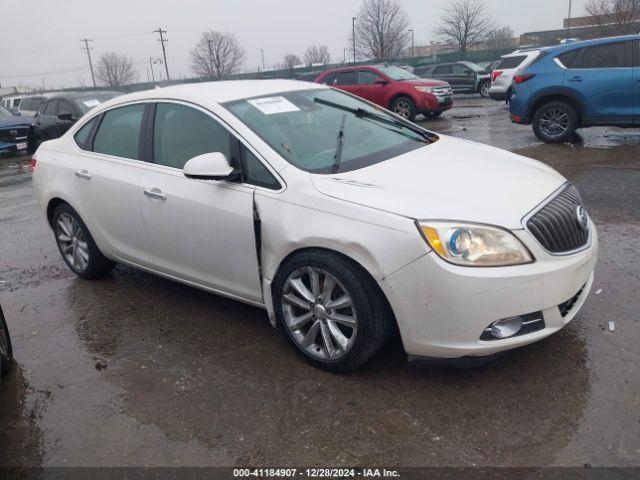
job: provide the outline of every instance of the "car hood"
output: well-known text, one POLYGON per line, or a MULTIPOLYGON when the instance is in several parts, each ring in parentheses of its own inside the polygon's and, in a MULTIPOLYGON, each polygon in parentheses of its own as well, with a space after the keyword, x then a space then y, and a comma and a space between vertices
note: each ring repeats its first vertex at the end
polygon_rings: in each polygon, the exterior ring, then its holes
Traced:
POLYGON ((27 119, 26 119, 21 116, 9 116, 7 117, 0 117, 0 128, 3 128, 16 126, 17 127, 28 126, 32 123, 27 119))
POLYGON ((432 144, 380 163, 361 169, 343 173, 326 175, 311 174, 312 182, 316 189, 323 194, 350 202, 419 220, 455 220, 491 224, 510 229, 521 229, 523 217, 562 185, 567 180, 551 168, 537 161, 486 145, 441 135, 439 140, 432 144))

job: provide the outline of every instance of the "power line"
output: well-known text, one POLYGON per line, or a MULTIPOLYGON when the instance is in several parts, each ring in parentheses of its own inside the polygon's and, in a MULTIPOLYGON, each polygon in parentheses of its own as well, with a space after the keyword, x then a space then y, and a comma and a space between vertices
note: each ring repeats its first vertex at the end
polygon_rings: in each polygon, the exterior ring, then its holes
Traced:
POLYGON ((163 28, 159 27, 158 30, 154 30, 153 33, 158 33, 160 37, 158 41, 161 42, 162 50, 163 51, 164 63, 166 72, 167 80, 171 79, 170 78, 169 75, 165 46, 165 42, 169 41, 162 36, 168 31, 161 29, 163 28))
POLYGON ((86 50, 88 58, 91 74, 93 86, 96 87, 96 83, 95 78, 92 61, 90 53, 91 48, 89 46, 89 42, 93 42, 93 40, 85 38, 80 41, 84 43, 84 47, 81 48, 85 50, 86 50))

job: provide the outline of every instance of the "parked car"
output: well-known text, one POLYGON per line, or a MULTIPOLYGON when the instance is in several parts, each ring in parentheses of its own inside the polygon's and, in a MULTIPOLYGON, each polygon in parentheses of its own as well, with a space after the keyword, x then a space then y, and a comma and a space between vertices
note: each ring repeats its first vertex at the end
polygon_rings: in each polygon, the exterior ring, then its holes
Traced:
POLYGON ((392 111, 399 116, 413 121, 417 114, 421 113, 428 118, 436 118, 452 107, 452 92, 450 87, 446 82, 435 80, 424 80, 409 72, 395 66, 357 66, 330 70, 322 74, 316 79, 317 83, 328 85, 354 94, 392 111))
POLYGON ((640 35, 634 35, 570 43, 542 50, 537 61, 517 73, 514 83, 514 94, 511 100, 511 118, 514 123, 531 124, 536 135, 541 141, 554 143, 567 141, 578 128, 593 126, 640 127, 640 35))
POLYGON ((9 332, 1 305, 0 308, 0 374, 5 375, 10 369, 13 363, 13 354, 11 341, 9 332))
POLYGON ((214 82, 174 86, 121 96, 95 108, 61 138, 43 143, 34 158, 33 188, 65 263, 82 279, 103 276, 119 262, 266 309, 273 325, 279 328, 298 354, 315 365, 333 371, 352 370, 375 354, 396 326, 412 362, 425 357, 482 357, 537 341, 563 328, 577 313, 591 289, 598 244, 596 231, 584 209, 578 191, 555 170, 533 160, 498 149, 428 131, 369 102, 327 86, 287 80, 214 82))
POLYGON ((22 96, 12 96, 8 97, 3 97, 1 103, 0 101, 0 105, 4 108, 14 114, 18 111, 22 98, 22 96))
POLYGON ((503 56, 498 64, 493 69, 491 75, 491 85, 489 91, 489 96, 495 100, 509 102, 512 94, 513 79, 518 69, 523 69, 535 61, 541 51, 537 49, 536 50, 520 51, 507 55, 503 56))
POLYGON ((81 117, 91 109, 105 101, 120 95, 121 92, 103 91, 95 92, 69 92, 56 94, 49 97, 43 102, 33 120, 33 125, 29 132, 29 151, 34 153, 42 141, 58 138, 63 134, 81 117))
POLYGON ((488 93, 491 82, 491 77, 482 67, 470 62, 457 62, 453 63, 438 64, 415 68, 414 73, 424 78, 431 78, 445 81, 452 87, 453 91, 479 93, 484 97, 488 97, 488 93))
POLYGON ((30 119, 21 116, 13 114, 0 105, 0 154, 21 152, 27 150, 27 136, 30 126, 30 119))
POLYGON ((33 119, 40 108, 42 104, 46 97, 46 95, 33 95, 31 96, 25 96, 22 100, 19 107, 18 111, 22 116, 33 119))

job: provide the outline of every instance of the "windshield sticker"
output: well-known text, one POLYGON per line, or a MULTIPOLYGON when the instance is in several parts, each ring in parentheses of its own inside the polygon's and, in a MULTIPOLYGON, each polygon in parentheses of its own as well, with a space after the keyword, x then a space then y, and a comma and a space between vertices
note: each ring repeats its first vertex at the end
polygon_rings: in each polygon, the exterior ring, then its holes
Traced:
POLYGON ((301 111, 298 107, 282 96, 278 96, 276 97, 270 97, 247 100, 247 102, 262 112, 263 114, 268 115, 298 111, 301 111))
POLYGON ((99 100, 95 99, 90 99, 92 100, 87 100, 82 102, 86 107, 91 108, 98 106, 101 102, 99 100))

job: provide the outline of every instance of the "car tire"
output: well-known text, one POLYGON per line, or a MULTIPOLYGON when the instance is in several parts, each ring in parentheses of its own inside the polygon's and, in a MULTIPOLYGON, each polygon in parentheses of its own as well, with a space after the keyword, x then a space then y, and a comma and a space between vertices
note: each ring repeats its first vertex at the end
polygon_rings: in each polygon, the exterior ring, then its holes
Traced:
POLYGON ((359 266, 350 260, 336 253, 318 250, 310 250, 295 255, 284 262, 274 280, 272 289, 275 313, 278 326, 297 354, 316 367, 333 372, 346 372, 353 371, 372 357, 388 339, 393 325, 392 313, 381 291, 373 279, 359 266), (311 280, 317 274, 316 281, 311 280))
POLYGON ((444 112, 440 111, 434 111, 430 112, 425 112, 424 114, 425 118, 430 119, 435 119, 439 118, 442 114, 444 112))
POLYGON ((52 226, 58 248, 64 260, 72 271, 82 278, 91 279, 102 277, 113 269, 116 263, 104 256, 97 246, 88 229, 78 214, 70 205, 63 203, 55 209, 52 219, 52 226))
POLYGON ((407 96, 401 96, 395 99, 394 99, 390 106, 390 110, 396 114, 410 121, 414 121, 416 114, 417 114, 415 102, 411 98, 407 96))
POLYGON ((3 312, 0 306, 0 374, 5 375, 11 368, 13 364, 13 352, 9 333, 3 312))
POLYGON ((546 143, 561 143, 570 139, 574 134, 578 126, 578 120, 577 115, 573 107, 567 103, 559 101, 553 101, 542 105, 536 111, 532 120, 532 128, 537 138, 546 143))
POLYGON ((489 96, 489 91, 491 86, 491 82, 490 81, 486 81, 482 83, 481 84, 479 90, 480 95, 484 98, 488 98, 489 96))

